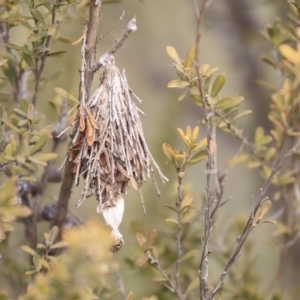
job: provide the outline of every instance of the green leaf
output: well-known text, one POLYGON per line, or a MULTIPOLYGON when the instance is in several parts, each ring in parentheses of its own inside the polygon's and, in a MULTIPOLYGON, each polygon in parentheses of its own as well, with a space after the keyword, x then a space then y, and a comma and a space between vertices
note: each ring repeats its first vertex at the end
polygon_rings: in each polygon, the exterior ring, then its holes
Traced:
POLYGON ((65 90, 59 87, 57 87, 54 89, 56 93, 62 97, 73 101, 78 102, 78 99, 76 97, 69 93, 65 90))
POLYGON ((32 155, 41 150, 47 142, 49 138, 47 138, 49 137, 45 134, 40 137, 39 138, 35 145, 30 149, 30 154, 32 155))
POLYGON ((170 88, 184 88, 189 86, 189 82, 176 79, 177 80, 173 80, 168 83, 167 87, 170 88))
POLYGON ((212 89, 210 95, 213 98, 215 98, 223 87, 226 81, 226 77, 224 73, 223 73, 218 76, 217 77, 213 84, 212 89))
POLYGON ((34 157, 34 159, 42 162, 46 162, 51 160, 57 158, 57 153, 39 153, 32 156, 33 159, 34 157))
POLYGON ((68 246, 68 243, 65 241, 60 241, 56 243, 51 246, 50 249, 54 249, 63 248, 68 246))
POLYGON ((47 244, 52 245, 58 236, 59 232, 59 230, 58 226, 53 226, 50 231, 48 235, 47 233, 47 237, 49 238, 46 239, 46 243, 49 243, 47 244))
POLYGON ((15 126, 8 121, 3 119, 0 120, 1 121, 3 122, 14 131, 21 134, 23 132, 20 130, 15 126))
POLYGON ((190 48, 187 55, 185 63, 185 67, 187 68, 191 68, 193 65, 194 60, 195 62, 196 55, 196 51, 197 49, 196 44, 193 44, 190 48))
POLYGON ((236 115, 232 120, 232 122, 237 120, 243 117, 252 113, 252 111, 250 110, 246 110, 242 112, 241 113, 236 115))
POLYGON ((194 197, 191 193, 187 193, 184 197, 181 203, 181 210, 185 208, 186 207, 191 205, 194 199, 194 197))
POLYGON ((175 212, 177 212, 176 208, 171 205, 167 204, 164 204, 164 206, 174 211, 175 212))
POLYGON ((217 104, 215 106, 216 109, 220 109, 224 110, 227 109, 231 109, 241 104, 244 100, 244 98, 240 96, 235 96, 237 97, 228 97, 224 98, 217 102, 217 104))
POLYGON ((164 277, 160 276, 154 276, 156 277, 152 277, 151 280, 155 282, 160 282, 167 281, 164 277))
POLYGON ((22 248, 21 249, 27 253, 33 256, 35 256, 39 257, 38 253, 28 246, 24 245, 20 247, 22 248))
POLYGON ((53 35, 56 31, 56 25, 52 24, 48 27, 47 32, 47 33, 49 36, 53 35))
POLYGON ((32 50, 31 52, 28 48, 24 47, 21 47, 11 43, 7 43, 3 45, 5 46, 5 47, 16 50, 20 51, 29 55, 33 55, 32 50))
POLYGON ((45 26, 47 26, 46 22, 43 16, 39 11, 40 10, 34 9, 30 9, 31 14, 33 17, 35 19, 40 23, 45 26))
POLYGON ((277 67, 275 63, 272 59, 272 58, 268 56, 264 56, 260 59, 263 59, 261 60, 275 68, 277 67))
POLYGON ((176 224, 178 227, 179 225, 178 221, 172 218, 168 218, 164 221, 176 224))
POLYGON ((290 46, 286 44, 282 44, 284 45, 279 46, 279 51, 286 59, 295 64, 299 64, 300 62, 300 52, 297 51, 290 46))
POLYGON ((195 164, 203 160, 207 157, 207 153, 206 149, 202 150, 201 150, 196 153, 189 161, 187 165, 190 166, 195 164))
POLYGON ((64 50, 60 51, 52 52, 47 55, 48 57, 51 56, 55 56, 63 54, 68 53, 68 51, 62 51, 64 50))
POLYGON ((171 46, 167 46, 166 49, 167 52, 171 59, 172 59, 180 66, 182 66, 182 62, 175 48, 171 46))

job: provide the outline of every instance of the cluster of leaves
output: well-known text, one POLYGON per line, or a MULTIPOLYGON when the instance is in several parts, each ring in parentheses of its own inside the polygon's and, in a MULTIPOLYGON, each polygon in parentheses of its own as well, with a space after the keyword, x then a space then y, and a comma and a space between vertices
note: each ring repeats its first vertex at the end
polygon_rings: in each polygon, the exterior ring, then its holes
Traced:
POLYGON ((185 169, 205 159, 206 157, 206 151, 205 147, 207 143, 207 139, 205 138, 198 142, 197 142, 199 131, 199 127, 197 126, 192 130, 190 126, 188 126, 185 131, 180 128, 177 129, 180 136, 186 147, 185 151, 175 150, 168 144, 166 143, 163 144, 163 150, 165 154, 169 160, 166 164, 173 164, 179 176, 183 177, 185 169))
POLYGON ((300 53, 299 7, 296 3, 290 2, 289 21, 284 23, 278 19, 273 24, 268 26, 262 33, 263 38, 273 47, 273 56, 265 56, 261 59, 273 68, 272 69, 278 74, 278 87, 264 82, 258 82, 272 92, 270 109, 268 114, 268 118, 272 126, 268 135, 261 127, 256 129, 253 146, 249 154, 243 154, 236 158, 235 162, 242 161, 246 163, 248 168, 257 168, 263 178, 268 178, 273 171, 277 163, 284 157, 286 152, 293 147, 295 147, 294 153, 287 163, 276 173, 271 182, 275 188, 273 199, 279 202, 287 212, 277 224, 277 229, 275 234, 283 236, 286 243, 294 238, 298 232, 299 224, 295 214, 299 214, 299 198, 298 194, 299 188, 298 180, 299 176, 299 148, 296 147, 299 143, 300 131, 299 115, 300 99, 299 93, 300 85, 299 79, 300 53))
POLYGON ((59 39, 63 40, 58 31, 58 26, 57 13, 62 11, 71 1, 25 1, 29 12, 29 16, 22 12, 20 4, 18 0, 11 1, 6 1, 1 5, 0 14, 0 20, 2 24, 1 30, 7 51, 3 54, 4 60, 1 61, 1 67, 5 77, 1 78, 1 85, 9 83, 13 89, 14 99, 17 101, 27 96, 24 90, 24 84, 22 77, 28 72, 32 72, 35 80, 35 87, 32 97, 33 105, 36 102, 38 93, 41 87, 54 80, 61 74, 62 70, 56 71, 45 80, 42 80, 42 73, 44 69, 46 59, 51 56, 57 55, 67 52, 65 51, 50 52, 52 42, 59 39), (18 45, 10 42, 9 37, 9 31, 14 27, 23 28, 27 38, 25 45, 18 45))
POLYGON ((51 299, 56 299, 60 298, 67 299, 107 299, 118 293, 118 289, 111 289, 106 278, 118 268, 112 257, 112 253, 109 251, 110 243, 109 233, 105 227, 98 222, 94 221, 88 221, 85 225, 70 229, 65 230, 63 236, 63 241, 55 242, 58 232, 58 227, 53 227, 49 233, 45 233, 44 244, 38 244, 41 254, 27 246, 22 246, 23 250, 33 256, 33 264, 32 269, 26 274, 36 274, 33 282, 28 288, 26 294, 20 297, 20 300, 51 299), (68 246, 64 253, 60 255, 52 256, 54 251, 63 247, 68 246))
POLYGON ((1 137, 0 146, 1 151, 0 158, 0 162, 1 170, 5 172, 8 176, 12 175, 17 176, 19 180, 35 180, 34 176, 38 170, 38 165, 42 166, 46 166, 47 162, 57 157, 57 153, 41 153, 41 150, 52 137, 53 126, 51 125, 40 128, 39 123, 46 116, 42 115, 36 114, 33 105, 24 100, 20 100, 20 107, 14 108, 14 112, 9 115, 8 117, 6 112, 2 111, 0 122, 1 137))
MULTIPOLYGON (((169 56, 174 61, 173 65, 179 78, 168 83, 168 88, 184 88, 188 87, 188 91, 184 92, 178 99, 180 101, 187 97, 188 97, 197 105, 201 107, 204 106, 215 113, 214 117, 210 121, 214 125, 228 132, 229 127, 233 127, 237 120, 251 113, 250 110, 240 112, 240 108, 244 100, 244 98, 240 96, 221 97, 220 93, 226 82, 226 77, 224 73, 217 76, 212 83, 213 75, 218 71, 218 67, 214 68, 207 64, 204 64, 199 66, 195 65, 196 53, 197 49, 196 45, 192 45, 189 50, 185 60, 181 59, 174 47, 170 46, 166 48, 169 56)), ((240 134, 240 132, 236 129, 235 135, 240 134)))
POLYGON ((26 217, 32 213, 28 207, 21 206, 17 206, 18 200, 16 197, 17 191, 16 181, 13 177, 8 179, 1 185, 0 202, 0 241, 5 238, 5 232, 13 230, 13 223, 17 218, 26 217))

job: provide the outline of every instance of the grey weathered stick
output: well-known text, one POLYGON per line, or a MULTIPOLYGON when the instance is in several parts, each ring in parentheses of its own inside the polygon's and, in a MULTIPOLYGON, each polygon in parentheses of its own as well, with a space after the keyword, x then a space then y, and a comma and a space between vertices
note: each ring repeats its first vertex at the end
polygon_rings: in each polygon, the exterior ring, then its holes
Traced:
POLYGON ((270 175, 265 182, 263 186, 260 190, 260 192, 257 198, 257 202, 250 216, 241 236, 237 239, 237 243, 235 248, 224 269, 220 276, 216 285, 213 290, 209 299, 213 300, 222 287, 224 283, 225 278, 229 270, 235 261, 238 257, 243 245, 252 229, 254 228, 253 225, 254 216, 255 216, 258 210, 264 202, 265 198, 264 196, 274 177, 283 165, 287 159, 293 155, 300 147, 300 138, 297 142, 293 148, 288 151, 272 170, 270 175))
POLYGON ((117 40, 113 46, 104 54, 98 59, 97 63, 93 66, 92 71, 93 72, 95 72, 101 68, 107 61, 123 44, 130 34, 131 33, 136 31, 137 30, 136 21, 136 17, 134 17, 127 25, 120 37, 117 40))
MULTIPOLYGON (((210 185, 211 179, 211 172, 213 161, 213 156, 211 152, 211 142, 212 138, 211 133, 211 127, 209 123, 209 119, 205 96, 203 91, 200 73, 197 66, 198 85, 200 96, 203 100, 204 106, 204 117, 206 126, 207 144, 207 154, 206 177, 206 199, 205 204, 203 208, 204 216, 204 231, 203 246, 199 270, 198 272, 199 276, 200 288, 199 286, 201 300, 207 300, 208 294, 208 257, 209 253, 208 244, 210 235, 211 227, 210 213, 211 201, 210 185)), ((196 55, 195 60, 196 64, 199 64, 199 56, 201 33, 201 26, 203 19, 205 11, 209 4, 209 0, 204 0, 200 10, 196 0, 192 0, 194 7, 196 15, 197 22, 196 43, 196 55)))

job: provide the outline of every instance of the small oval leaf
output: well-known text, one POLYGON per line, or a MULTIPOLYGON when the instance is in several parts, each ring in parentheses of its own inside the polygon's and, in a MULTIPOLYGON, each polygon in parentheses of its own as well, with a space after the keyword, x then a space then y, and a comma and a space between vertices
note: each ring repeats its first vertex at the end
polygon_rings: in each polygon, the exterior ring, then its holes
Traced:
POLYGON ((219 75, 214 82, 210 95, 213 98, 215 98, 223 87, 226 81, 226 77, 224 73, 223 73, 219 75))

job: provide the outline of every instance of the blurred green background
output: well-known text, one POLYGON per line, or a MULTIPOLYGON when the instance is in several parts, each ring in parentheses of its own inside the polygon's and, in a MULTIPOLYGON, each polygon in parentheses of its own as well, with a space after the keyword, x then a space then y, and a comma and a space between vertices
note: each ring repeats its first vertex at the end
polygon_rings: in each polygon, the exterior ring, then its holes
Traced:
MULTIPOLYGON (((176 128, 189 126, 194 127, 202 116, 200 109, 186 99, 182 102, 177 101, 181 91, 177 89, 167 89, 167 83, 176 77, 171 60, 168 56, 165 49, 168 44, 174 46, 181 57, 185 57, 188 49, 195 39, 196 22, 192 2, 187 0, 126 0, 103 5, 100 34, 103 35, 114 26, 124 11, 125 16, 118 26, 98 44, 97 51, 99 55, 105 52, 120 34, 127 23, 133 16, 137 17, 138 31, 131 35, 116 55, 116 63, 120 69, 125 69, 130 87, 144 102, 140 107, 147 115, 141 119, 149 147, 162 170, 170 180, 166 187, 159 183, 162 195, 158 199, 150 179, 143 189, 147 212, 144 217, 138 196, 131 190, 126 198, 125 213, 121 228, 125 241, 122 251, 115 256, 120 262, 120 272, 127 292, 134 291, 137 299, 155 292, 155 286, 136 269, 129 268, 123 261, 125 257, 134 259, 139 248, 134 236, 136 230, 146 232, 156 227, 159 235, 166 234, 164 218, 170 212, 162 205, 166 203, 174 203, 176 198, 176 175, 171 166, 165 165, 165 159, 162 149, 162 143, 166 142, 177 148, 181 147, 176 128)), ((268 130, 267 109, 270 102, 269 93, 254 83, 254 80, 265 80, 276 84, 276 74, 266 65, 260 61, 260 56, 271 50, 258 32, 277 17, 285 18, 287 8, 285 0, 269 1, 225 0, 213 2, 206 14, 202 29, 203 33, 200 52, 200 61, 220 68, 220 71, 226 73, 227 80, 223 95, 239 94, 245 97, 246 108, 254 111, 241 125, 251 141, 255 126, 262 126, 268 130)), ((257 194, 262 181, 255 171, 249 171, 242 165, 235 168, 228 177, 225 197, 232 197, 231 201, 222 208, 217 216, 216 233, 221 236, 226 235, 229 224, 236 214, 243 212, 249 213, 251 209, 251 201, 257 194)), ((54 51, 65 50, 69 52, 59 59, 48 59, 44 73, 48 75, 60 69, 65 69, 57 81, 46 86, 42 91, 38 100, 38 109, 47 113, 47 124, 56 121, 56 116, 47 102, 55 96, 54 87, 61 87, 77 96, 78 91, 80 60, 80 45, 73 46, 68 43, 56 42, 54 51)), ((250 239, 255 245, 255 253, 259 254, 255 262, 258 272, 261 276, 261 288, 267 291, 277 270, 279 247, 271 235, 275 228, 267 225, 261 227, 253 233, 250 239)), ((82 6, 79 13, 70 7, 67 19, 62 19, 60 26, 61 35, 73 41, 77 40, 82 34, 82 25, 87 16, 87 9, 82 6)), ((185 180, 190 190, 195 196, 197 206, 201 207, 202 196, 205 190, 205 163, 191 167, 185 180)), ((235 155, 240 145, 239 141, 220 133, 217 138, 217 147, 220 168, 225 169, 227 160, 235 155)), ((79 209, 75 208, 75 204, 81 192, 81 187, 76 187, 73 191, 70 209, 84 219, 96 214, 96 201, 92 197, 85 201, 79 209)), ((49 184, 44 203, 53 201, 58 195, 59 184, 49 184)), ((12 31, 12 43, 21 44, 26 38, 26 33, 17 28, 12 31)), ((20 223, 10 242, 16 246, 24 244, 20 223)), ((62 162, 66 151, 67 143, 60 150, 58 165, 62 162)), ((293 268, 290 268, 289 281, 291 285, 298 279, 293 274, 293 268)), ((4 274, 0 280, 0 289, 7 287, 7 279, 4 274)), ((41 234, 48 229, 49 224, 44 223, 40 229, 41 234)), ((296 268, 299 263, 291 258, 291 264, 296 268)), ((94 88, 100 83, 96 74, 94 88)), ((216 278, 217 267, 212 272, 212 278, 216 278)), ((205 129, 201 128, 201 137, 205 137, 205 129)), ((11 255, 19 256, 21 251, 17 250, 11 255)), ((197 274, 198 265, 194 266, 197 274)))

